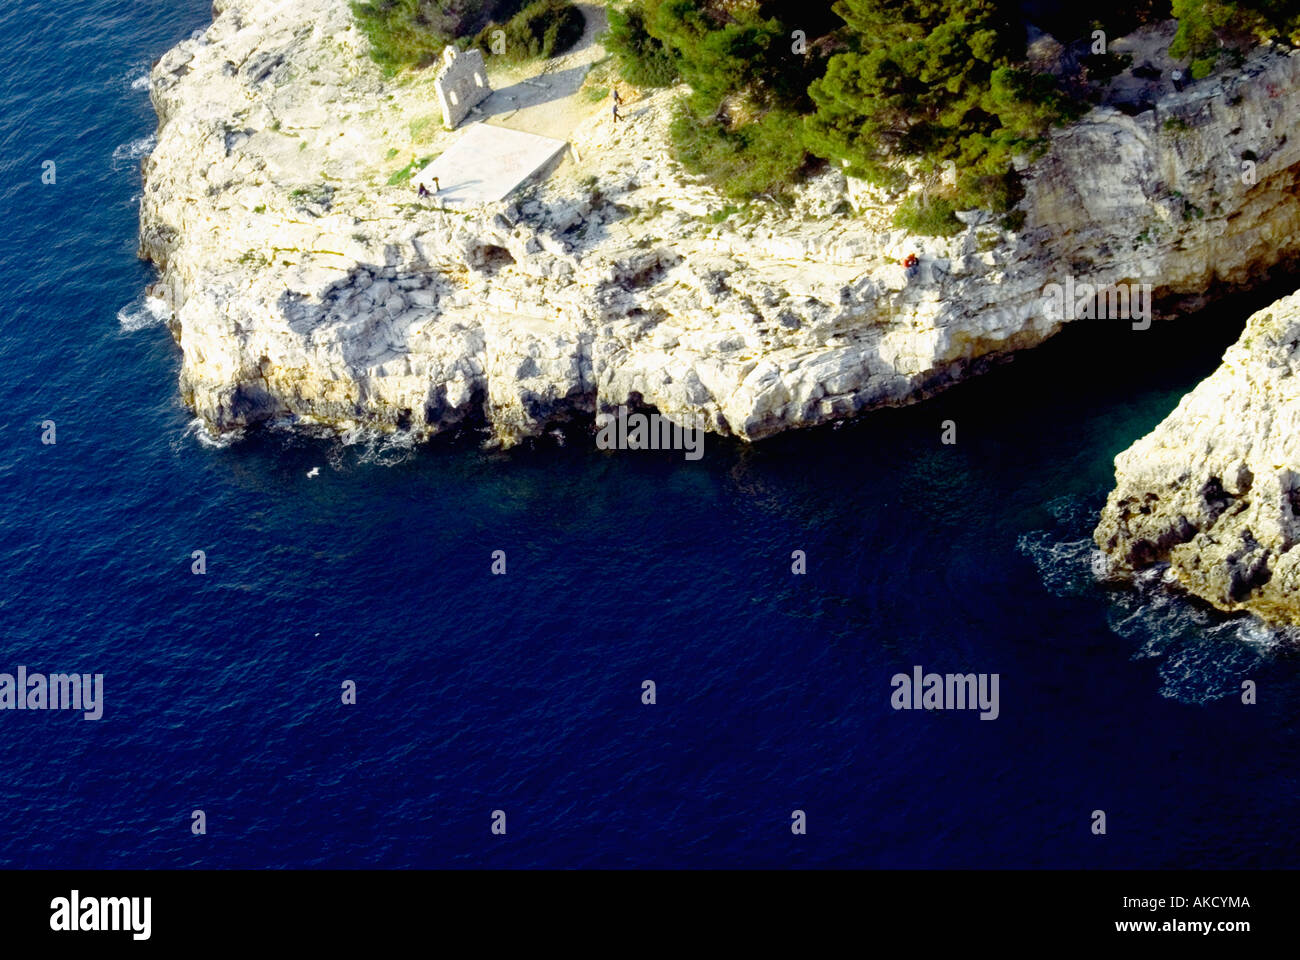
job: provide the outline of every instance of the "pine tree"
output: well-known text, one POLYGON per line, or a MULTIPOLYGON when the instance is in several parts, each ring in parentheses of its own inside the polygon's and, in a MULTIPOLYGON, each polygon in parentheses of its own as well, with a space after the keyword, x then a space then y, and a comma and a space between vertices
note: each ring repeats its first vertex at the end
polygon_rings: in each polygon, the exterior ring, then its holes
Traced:
POLYGON ((694 0, 657 0, 649 10, 651 32, 674 57, 679 74, 692 88, 692 103, 697 109, 714 108, 728 95, 744 94, 768 107, 801 93, 805 85, 796 74, 786 38, 787 30, 777 18, 765 15, 761 4, 734 4, 736 8, 694 0))
POLYGON ((1209 74, 1217 62, 1225 39, 1252 38, 1258 40, 1277 40, 1292 44, 1300 43, 1300 2, 1291 0, 1173 0, 1172 13, 1178 20, 1178 29, 1169 53, 1177 59, 1189 59, 1192 77, 1198 79, 1209 74))
POLYGON ((1010 163, 1016 154, 1031 155, 1042 146, 1047 128, 1069 109, 1051 78, 1034 75, 1024 67, 1025 33, 1014 6, 1002 0, 839 0, 834 8, 847 24, 849 50, 831 57, 825 74, 809 91, 817 110, 807 119, 807 143, 814 154, 847 162, 847 172, 884 186, 903 187, 914 174, 933 182, 944 165, 955 164, 959 172, 956 190, 948 199, 959 206, 1009 207, 1017 197, 1010 163))
POLYGON ((633 3, 622 9, 612 7, 608 9, 609 32, 605 39, 605 46, 617 59, 620 75, 628 82, 637 86, 661 87, 670 85, 677 77, 677 64, 661 41, 650 33, 647 27, 647 15, 643 4, 633 3))

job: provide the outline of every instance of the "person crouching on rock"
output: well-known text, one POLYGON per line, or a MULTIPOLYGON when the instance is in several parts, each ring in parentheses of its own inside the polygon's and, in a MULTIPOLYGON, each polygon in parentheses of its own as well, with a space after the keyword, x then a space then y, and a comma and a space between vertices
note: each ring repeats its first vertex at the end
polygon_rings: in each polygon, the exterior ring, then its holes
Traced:
POLYGON ((909 282, 915 278, 919 271, 919 259, 915 253, 909 253, 907 257, 902 261, 906 277, 909 282))

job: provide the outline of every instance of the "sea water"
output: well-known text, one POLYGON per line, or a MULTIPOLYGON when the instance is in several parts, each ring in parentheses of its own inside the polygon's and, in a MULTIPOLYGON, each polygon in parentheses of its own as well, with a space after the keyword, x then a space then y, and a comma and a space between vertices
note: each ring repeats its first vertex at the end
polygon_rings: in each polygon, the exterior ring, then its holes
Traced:
POLYGON ((1289 635, 1173 597, 1158 581, 1120 591, 1097 582, 1090 533, 1112 479, 1112 457, 1154 426, 1216 364, 1250 309, 1239 302, 1146 331, 1082 321, 1052 344, 921 405, 750 446, 708 437, 698 461, 672 451, 600 450, 589 432, 495 453, 474 433, 424 446, 362 430, 338 440, 275 428, 211 438, 178 400, 179 352, 144 290, 154 274, 135 258, 141 159, 154 143, 145 76, 151 61, 209 20, 210 0, 20 3, 0 9, 3 67, 0 391, 0 670, 102 675, 102 717, 90 723, 77 710, 0 710, 0 867, 308 866, 1123 867, 1296 865, 1299 683, 1289 635), (940 674, 998 675, 999 712, 893 710, 891 677, 920 666, 940 674), (1092 835, 1092 811, 1106 811, 1107 836, 1092 835), (1241 704, 1244 679, 1257 683, 1258 704, 1241 704), (507 814, 507 835, 489 832, 494 810, 507 814), (944 420, 956 422, 956 444, 941 444, 944 420), (195 810, 204 811, 207 834, 190 831, 195 810), (56 183, 41 183, 45 160, 55 161, 56 183))

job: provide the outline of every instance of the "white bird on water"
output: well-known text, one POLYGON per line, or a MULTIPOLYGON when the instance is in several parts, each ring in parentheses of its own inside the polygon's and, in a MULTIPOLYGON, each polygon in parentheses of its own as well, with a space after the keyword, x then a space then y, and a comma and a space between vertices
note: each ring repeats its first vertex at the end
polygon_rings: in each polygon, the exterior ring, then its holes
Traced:
POLYGON ((307 474, 307 478, 313 478, 319 475, 320 470, 319 467, 313 467, 307 474))

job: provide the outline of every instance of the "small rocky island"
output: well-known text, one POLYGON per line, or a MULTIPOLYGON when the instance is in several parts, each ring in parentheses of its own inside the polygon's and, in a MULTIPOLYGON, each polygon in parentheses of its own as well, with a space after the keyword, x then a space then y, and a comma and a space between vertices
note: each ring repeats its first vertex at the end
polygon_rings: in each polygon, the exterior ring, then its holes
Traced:
POLYGON ((1110 560, 1113 573, 1125 575, 1160 567, 1185 590, 1225 611, 1247 610, 1271 621, 1300 623, 1300 480, 1300 292, 1252 315, 1240 340, 1228 350, 1219 369, 1181 400, 1177 408, 1154 430, 1116 458, 1117 485, 1108 501, 1094 538, 1110 560))
MULTIPOLYGON (((215 0, 213 25, 169 51, 151 71, 151 94, 159 119, 157 146, 144 165, 140 253, 161 271, 152 293, 164 303, 182 353, 181 394, 199 417, 217 433, 265 421, 409 431, 422 438, 465 425, 485 425, 503 446, 626 404, 703 423, 714 433, 749 440, 921 399, 1049 338, 1072 320, 1044 310, 1044 289, 1071 279, 1103 288, 1148 283, 1163 319, 1253 285, 1300 252, 1300 137, 1289 136, 1300 110, 1300 55, 1273 44, 1258 45, 1237 65, 1193 82, 1159 87, 1148 103, 1103 102, 1052 133, 1044 153, 1019 165, 1024 191, 1011 218, 966 209, 951 236, 917 236, 893 225, 905 192, 872 188, 830 163, 780 201, 737 206, 677 163, 667 145, 673 104, 685 89, 619 85, 602 47, 606 7, 579 3, 587 28, 565 55, 539 63, 485 62, 491 94, 476 94, 457 129, 445 130, 434 69, 388 72, 373 62, 348 0, 215 0), (454 148, 470 127, 480 138, 503 129, 567 144, 560 159, 495 199, 460 203, 445 174, 427 196, 417 175, 441 156, 455 180, 454 148), (610 116, 608 88, 622 87, 621 118, 610 116)), ((1274 620, 1299 620, 1300 458, 1295 381, 1300 330, 1300 299, 1291 297, 1254 316, 1221 370, 1190 394, 1159 428, 1116 459, 1118 484, 1095 535, 1118 575, 1163 564, 1185 588, 1226 610, 1248 609, 1274 620)), ((1167 47, 1173 26, 1157 23, 1111 44, 1142 56, 1167 47)))

